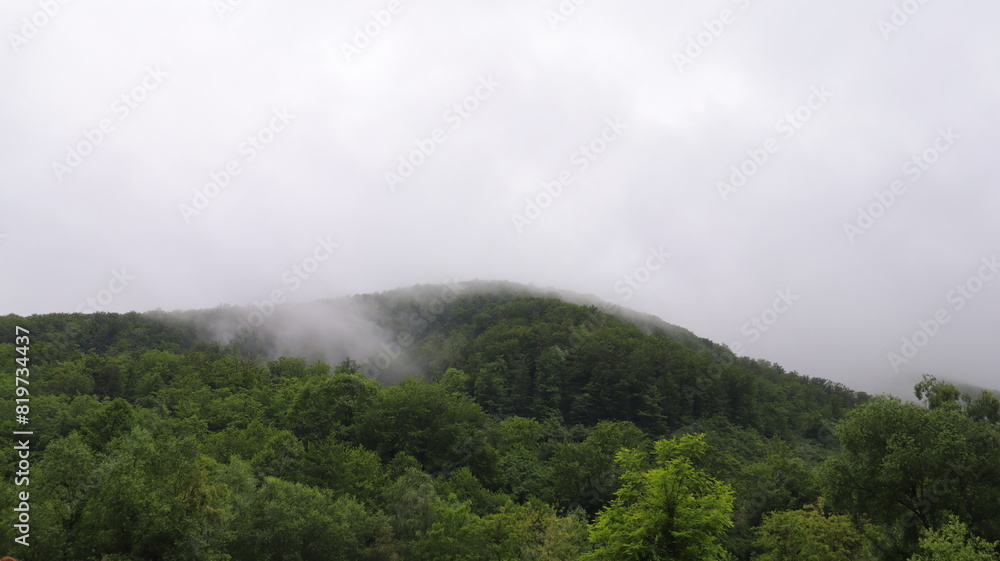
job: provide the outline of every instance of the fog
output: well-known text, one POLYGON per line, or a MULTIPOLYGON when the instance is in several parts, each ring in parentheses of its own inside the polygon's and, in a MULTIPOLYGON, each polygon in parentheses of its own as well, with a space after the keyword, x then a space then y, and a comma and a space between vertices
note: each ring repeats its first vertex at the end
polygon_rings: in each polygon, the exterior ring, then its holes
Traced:
MULTIPOLYGON (((189 310, 227 305, 293 307, 305 303, 416 285, 488 279, 570 290, 658 317, 745 354, 870 392, 904 391, 924 372, 980 386, 999 387, 992 347, 1000 330, 1000 257, 995 166, 1000 5, 982 0, 954 4, 907 1, 796 3, 789 0, 626 2, 552 0, 485 3, 384 0, 337 4, 309 0, 288 4, 251 0, 180 0, 169 2, 11 0, 1 5, 0 102, 0 313, 189 310)), ((352 330, 362 347, 380 335, 352 330)), ((293 321, 279 324, 290 335, 307 328, 293 321)))

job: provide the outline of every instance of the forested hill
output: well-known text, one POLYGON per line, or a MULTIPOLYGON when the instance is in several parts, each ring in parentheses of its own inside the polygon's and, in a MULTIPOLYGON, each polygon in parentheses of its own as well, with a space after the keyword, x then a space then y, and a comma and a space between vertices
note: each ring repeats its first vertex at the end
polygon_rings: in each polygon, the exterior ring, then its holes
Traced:
POLYGON ((391 354, 402 347, 418 370, 447 380, 468 393, 490 413, 542 417, 556 413, 569 424, 592 424, 602 419, 629 420, 652 434, 666 434, 695 420, 721 416, 736 424, 758 429, 766 435, 815 436, 865 396, 828 381, 798 376, 768 362, 736 358, 728 349, 653 317, 609 306, 569 304, 566 300, 586 301, 581 297, 559 293, 537 296, 518 286, 489 286, 489 292, 466 285, 467 290, 455 294, 455 287, 427 287, 417 296, 405 291, 362 297, 380 326, 394 337, 388 348, 384 345, 362 364, 370 374, 397 376, 391 354), (448 375, 447 368, 459 369, 465 376, 448 375))
POLYGON ((928 377, 915 388, 921 406, 885 396, 870 397, 829 381, 801 376, 767 362, 734 356, 727 349, 663 321, 571 295, 502 284, 430 285, 308 304, 267 301, 186 312, 67 314, 0 317, 0 362, 16 372, 0 385, 0 408, 25 416, 26 426, 4 415, 0 465, 24 474, 0 479, 0 552, 22 561, 328 561, 644 561, 649 559, 771 561, 790 559, 915 561, 994 560, 1000 535, 1000 402, 990 395, 964 396, 953 386, 928 377))
POLYGON ((612 306, 571 293, 543 293, 514 283, 473 283, 433 285, 313 303, 227 307, 179 313, 63 314, 0 318, 0 329, 11 330, 16 323, 37 332, 36 349, 40 364, 76 362, 89 365, 86 378, 64 369, 46 381, 53 393, 90 393, 102 397, 134 399, 159 389, 143 383, 121 365, 151 349, 183 354, 192 351, 258 356, 260 361, 287 356, 337 363, 348 357, 355 360, 365 374, 388 384, 409 375, 438 379, 469 394, 490 414, 544 417, 556 415, 566 423, 590 425, 602 420, 628 420, 651 434, 667 434, 698 419, 723 418, 739 426, 756 429, 766 436, 822 438, 834 421, 867 396, 830 381, 789 373, 774 363, 735 356, 726 348, 651 316, 612 306))

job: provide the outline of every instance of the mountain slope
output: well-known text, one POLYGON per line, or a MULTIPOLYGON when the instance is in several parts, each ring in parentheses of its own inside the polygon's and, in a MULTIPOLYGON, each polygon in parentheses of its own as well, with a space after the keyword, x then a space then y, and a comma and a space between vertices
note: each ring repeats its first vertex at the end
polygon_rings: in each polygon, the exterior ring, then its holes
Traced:
MULTIPOLYGON (((819 489, 812 469, 837 446, 829 428, 868 396, 828 381, 800 376, 768 362, 733 356, 729 350, 661 320, 573 295, 510 284, 465 283, 425 286, 311 303, 271 303, 180 312, 69 314, 0 317, 0 332, 30 331, 32 470, 40 558, 63 561, 120 553, 131 559, 210 558, 199 551, 239 558, 287 558, 285 536, 296 536, 292 549, 305 552, 318 536, 353 559, 441 559, 461 550, 467 559, 517 558, 531 543, 555 553, 587 550, 587 523, 614 499, 624 473, 617 456, 624 449, 649 452, 655 439, 705 432, 706 451, 697 468, 734 485, 733 529, 723 541, 738 559, 746 561, 752 553, 753 532, 766 512, 799 508, 816 500, 819 489), (499 534, 520 536, 500 553, 485 553, 499 534), (436 537, 467 531, 444 550, 436 537)), ((11 378, 0 390, 0 404, 12 411, 18 395, 11 378)), ((0 342, 0 361, 12 365, 19 352, 11 342, 0 342)), ((17 489, 9 480, 0 483, 0 496, 13 501, 17 489)), ((13 543, 12 525, 0 530, 0 546, 13 543)), ((9 466, 15 464, 13 442, 2 455, 9 466)), ((19 427, 10 419, 0 424, 10 434, 19 427)))
MULTIPOLYGON (((335 364, 350 356, 367 375, 389 383, 412 375, 441 379, 473 397, 487 412, 499 415, 555 416, 569 423, 589 425, 602 420, 629 420, 650 434, 665 434, 698 420, 719 417, 769 436, 823 438, 828 426, 867 396, 830 381, 799 376, 766 361, 735 357, 728 349, 654 317, 599 302, 586 296, 507 283, 474 282, 448 285, 430 285, 304 304, 297 303, 165 313, 129 314, 50 314, 28 318, 0 317, 0 328, 18 321, 39 333, 41 357, 57 362, 91 352, 109 355, 153 349, 179 352, 223 347, 273 360, 281 356, 300 356, 335 364)), ((129 380, 108 381, 95 374, 96 388, 111 397, 129 397, 124 389, 135 383, 129 380)))

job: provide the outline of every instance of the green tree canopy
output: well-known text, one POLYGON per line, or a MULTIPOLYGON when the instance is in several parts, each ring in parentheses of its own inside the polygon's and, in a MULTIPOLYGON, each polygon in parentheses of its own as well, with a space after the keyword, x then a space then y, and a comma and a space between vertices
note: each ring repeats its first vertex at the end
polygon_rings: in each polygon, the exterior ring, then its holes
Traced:
POLYGON ((778 512, 767 515, 758 530, 758 537, 755 543, 761 552, 753 557, 753 561, 873 561, 874 557, 869 550, 868 542, 845 515, 825 515, 821 502, 819 507, 809 505, 800 510, 778 512))
POLYGON ((600 513, 591 529, 590 540, 596 549, 582 558, 589 561, 651 561, 661 559, 681 561, 706 561, 727 559, 728 555, 719 539, 732 525, 733 492, 729 484, 714 479, 693 465, 707 450, 703 435, 685 435, 673 439, 657 441, 654 447, 654 467, 646 468, 648 460, 645 454, 624 448, 617 457, 624 468, 621 486, 611 504, 600 513))
POLYGON ((925 532, 920 539, 918 553, 911 557, 909 561, 1000 561, 1000 555, 997 551, 1000 544, 988 541, 970 534, 965 524, 952 515, 941 528, 925 532))

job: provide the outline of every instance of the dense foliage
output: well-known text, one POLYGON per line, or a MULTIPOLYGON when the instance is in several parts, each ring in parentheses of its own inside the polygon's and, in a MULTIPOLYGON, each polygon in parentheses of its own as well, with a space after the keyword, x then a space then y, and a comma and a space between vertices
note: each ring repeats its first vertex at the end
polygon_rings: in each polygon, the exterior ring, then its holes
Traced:
MULTIPOLYGON (((814 559, 997 559, 995 542, 1000 540, 1000 407, 990 393, 971 398, 930 377, 916 390, 924 405, 857 393, 839 385, 790 373, 771 363, 743 358, 670 325, 631 320, 561 300, 500 291, 434 300, 426 295, 397 293, 358 297, 384 332, 400 336, 382 349, 413 375, 389 383, 376 356, 327 362, 310 357, 270 356, 267 326, 223 345, 206 338, 205 318, 229 314, 229 309, 192 314, 58 314, 0 318, 0 363, 13 367, 21 352, 12 344, 15 325, 31 330, 31 546, 17 545, 12 509, 2 511, 0 549, 22 561, 125 560, 495 560, 814 559)), ((7 476, 0 483, 3 505, 14 505, 20 488, 7 476)), ((14 383, 5 376, 0 407, 14 409, 14 383)), ((2 466, 17 465, 13 441, 0 452, 2 466)), ((12 418, 3 417, 4 435, 18 429, 12 418)))

